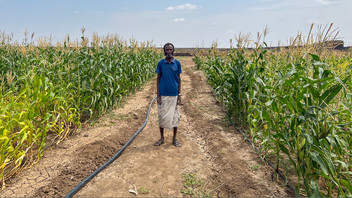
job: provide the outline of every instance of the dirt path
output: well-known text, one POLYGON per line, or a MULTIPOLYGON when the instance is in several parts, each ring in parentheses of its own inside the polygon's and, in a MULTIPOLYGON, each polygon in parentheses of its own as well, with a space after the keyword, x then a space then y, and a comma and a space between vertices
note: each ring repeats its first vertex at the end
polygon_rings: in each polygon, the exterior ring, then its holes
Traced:
MULTIPOLYGON (((268 166, 264 165, 254 151, 232 127, 228 127, 225 121, 225 114, 217 103, 201 72, 194 70, 194 65, 190 58, 179 58, 183 66, 182 83, 183 105, 180 106, 181 120, 179 127, 179 139, 183 146, 179 148, 171 145, 172 131, 166 130, 165 135, 166 143, 159 147, 152 146, 159 137, 156 103, 153 105, 147 126, 118 159, 99 174, 74 196, 95 197, 178 197, 187 196, 185 186, 192 182, 200 182, 187 190, 196 196, 203 195, 233 197, 285 197, 294 195, 271 178, 272 171, 268 166), (128 191, 135 188, 142 194, 134 195, 128 191)), ((84 128, 80 134, 46 151, 45 157, 31 169, 27 169, 8 183, 1 196, 21 197, 30 196, 64 196, 82 180, 113 156, 138 129, 144 121, 149 103, 155 94, 155 80, 151 80, 142 90, 131 96, 123 107, 117 109, 101 118, 94 126, 84 128)))

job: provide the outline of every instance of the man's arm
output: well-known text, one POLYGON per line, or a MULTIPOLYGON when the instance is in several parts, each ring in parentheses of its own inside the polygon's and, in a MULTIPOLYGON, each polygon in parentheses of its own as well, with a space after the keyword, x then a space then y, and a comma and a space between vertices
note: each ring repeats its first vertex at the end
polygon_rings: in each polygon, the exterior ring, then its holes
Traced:
POLYGON ((159 91, 159 88, 161 76, 162 75, 158 74, 157 79, 157 100, 158 104, 161 104, 162 103, 161 98, 159 91))
POLYGON ((177 103, 180 104, 181 102, 181 79, 180 74, 178 75, 179 79, 179 83, 178 92, 178 96, 177 103))

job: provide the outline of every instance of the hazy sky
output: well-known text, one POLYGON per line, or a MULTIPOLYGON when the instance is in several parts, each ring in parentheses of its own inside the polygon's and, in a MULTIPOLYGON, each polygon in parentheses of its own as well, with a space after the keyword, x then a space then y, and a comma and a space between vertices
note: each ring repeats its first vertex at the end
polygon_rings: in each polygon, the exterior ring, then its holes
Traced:
POLYGON ((15 40, 22 42, 24 36, 23 32, 26 28, 30 33, 35 32, 34 40, 42 36, 52 35, 55 40, 64 40, 66 33, 72 38, 81 38, 81 27, 86 27, 86 35, 90 38, 93 32, 103 35, 110 33, 117 34, 127 40, 133 37, 138 41, 153 40, 157 47, 171 41, 177 47, 209 47, 213 41, 217 41, 220 47, 230 47, 230 40, 240 33, 251 33, 253 40, 258 32, 262 32, 266 25, 269 29, 269 33, 265 40, 270 46, 276 46, 279 40, 285 45, 291 37, 296 36, 299 31, 307 36, 312 23, 324 26, 332 22, 334 27, 340 29, 339 38, 345 41, 345 46, 352 46, 352 0, 0 0, 0 31, 7 33, 13 33, 15 40))

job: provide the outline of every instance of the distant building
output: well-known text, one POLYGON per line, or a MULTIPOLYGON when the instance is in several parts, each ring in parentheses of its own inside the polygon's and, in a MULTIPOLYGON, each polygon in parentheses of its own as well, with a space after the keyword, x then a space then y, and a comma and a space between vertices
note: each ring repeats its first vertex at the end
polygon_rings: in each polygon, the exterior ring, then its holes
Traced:
POLYGON ((343 50, 344 48, 344 41, 342 40, 332 40, 330 41, 326 41, 324 42, 324 46, 330 49, 343 50))

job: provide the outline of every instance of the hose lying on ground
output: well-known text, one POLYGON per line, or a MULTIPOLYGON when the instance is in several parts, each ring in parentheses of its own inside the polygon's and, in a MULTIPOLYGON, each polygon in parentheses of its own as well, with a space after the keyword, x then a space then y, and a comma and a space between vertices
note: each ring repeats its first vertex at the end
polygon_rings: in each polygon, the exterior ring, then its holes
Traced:
MULTIPOLYGON (((118 158, 126 148, 130 145, 133 140, 145 127, 147 123, 152 104, 156 98, 155 96, 150 103, 145 122, 143 124, 140 128, 129 140, 117 153, 104 164, 95 171, 93 173, 83 180, 73 189, 65 196, 65 198, 69 198, 76 194, 79 190, 85 186, 89 181, 104 169, 118 158)), ((228 118, 232 124, 244 137, 246 141, 252 145, 256 152, 260 153, 259 152, 255 145, 254 146, 250 140, 246 138, 245 134, 237 127, 235 125, 230 118, 229 116, 228 118)), ((263 158, 273 169, 276 172, 272 163, 264 157, 263 158)), ((287 182, 286 178, 283 176, 281 172, 277 172, 283 181, 287 182)), ((293 188, 290 184, 286 184, 290 189, 294 191, 294 186, 293 188)))
POLYGON ((117 153, 104 164, 95 171, 93 173, 83 180, 73 189, 65 196, 65 198, 69 198, 76 194, 79 190, 85 186, 89 181, 104 169, 118 158, 122 153, 130 144, 137 135, 143 130, 147 123, 152 104, 156 98, 155 96, 150 103, 146 119, 142 126, 139 129, 128 141, 117 153))

